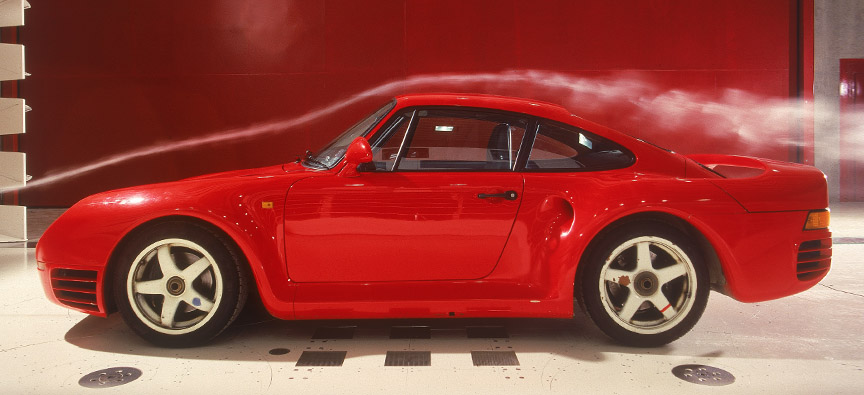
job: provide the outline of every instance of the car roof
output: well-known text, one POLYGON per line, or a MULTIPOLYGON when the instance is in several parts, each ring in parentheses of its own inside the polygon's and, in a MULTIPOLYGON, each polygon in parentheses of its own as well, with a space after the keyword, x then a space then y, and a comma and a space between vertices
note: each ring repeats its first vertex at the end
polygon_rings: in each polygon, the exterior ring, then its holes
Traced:
POLYGON ((585 129, 629 146, 644 143, 628 135, 602 125, 592 122, 574 114, 561 105, 543 101, 523 98, 473 93, 425 93, 423 94, 408 94, 396 96, 397 109, 416 106, 456 106, 488 108, 521 113, 548 119, 576 126, 585 129))
POLYGON ((643 170, 647 171, 662 170, 683 165, 683 159, 676 154, 605 126, 590 121, 573 114, 561 105, 530 99, 482 94, 450 93, 432 93, 430 94, 408 94, 395 97, 397 109, 416 106, 457 106, 487 108, 522 113, 568 124, 578 127, 611 140, 623 146, 635 154, 637 158, 637 164, 647 157, 646 165, 641 165, 643 170))
POLYGON ((448 93, 433 93, 431 94, 410 94, 397 96, 396 100, 400 108, 415 106, 425 106, 432 105, 489 108, 522 113, 558 120, 565 121, 573 115, 562 106, 557 104, 536 100, 521 98, 482 94, 448 93))

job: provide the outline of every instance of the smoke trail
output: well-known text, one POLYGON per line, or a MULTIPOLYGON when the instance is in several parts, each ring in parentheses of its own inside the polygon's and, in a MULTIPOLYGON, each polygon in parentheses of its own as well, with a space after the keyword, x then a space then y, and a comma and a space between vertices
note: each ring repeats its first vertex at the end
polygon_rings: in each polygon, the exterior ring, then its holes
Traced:
MULTIPOLYGON (((421 91, 425 88, 448 89, 504 94, 532 91, 545 98, 559 98, 558 102, 578 114, 587 113, 603 113, 605 109, 620 109, 624 103, 631 107, 626 116, 633 123, 642 123, 653 132, 673 132, 688 129, 702 137, 709 137, 743 143, 735 146, 735 152, 744 154, 766 144, 789 146, 800 142, 796 139, 788 137, 791 123, 810 118, 817 123, 831 122, 837 118, 836 112, 828 110, 815 111, 795 100, 783 99, 768 99, 739 90, 728 89, 718 98, 709 98, 703 95, 679 90, 667 91, 638 78, 598 79, 580 78, 560 73, 534 70, 491 73, 421 75, 389 82, 358 93, 344 100, 335 102, 294 118, 217 132, 174 142, 162 142, 138 149, 117 154, 91 163, 57 172, 30 182, 25 187, 0 189, 0 193, 12 190, 41 186, 72 178, 123 162, 151 155, 182 150, 197 146, 275 134, 318 120, 356 104, 369 97, 384 96, 421 91)), ((845 142, 856 147, 864 147, 864 113, 858 112, 845 118, 844 123, 855 128, 849 134, 856 138, 845 142)))

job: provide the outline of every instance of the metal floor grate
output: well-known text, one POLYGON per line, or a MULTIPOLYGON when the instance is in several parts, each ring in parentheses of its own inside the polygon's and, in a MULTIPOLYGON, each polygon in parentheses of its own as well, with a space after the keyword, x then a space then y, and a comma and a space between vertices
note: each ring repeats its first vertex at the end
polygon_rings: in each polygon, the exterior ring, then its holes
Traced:
POLYGON ((387 351, 385 362, 385 366, 431 366, 431 351, 387 351))
POLYGON ((520 364, 514 351, 472 351, 471 354, 474 366, 519 366, 520 364))
POLYGON ((304 351, 297 362, 295 366, 342 366, 348 351, 304 351))

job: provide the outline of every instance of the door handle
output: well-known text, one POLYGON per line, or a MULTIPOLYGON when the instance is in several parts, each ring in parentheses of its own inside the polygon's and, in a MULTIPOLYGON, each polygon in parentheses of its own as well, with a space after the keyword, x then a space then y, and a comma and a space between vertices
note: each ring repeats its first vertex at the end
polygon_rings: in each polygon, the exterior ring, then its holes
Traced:
POLYGON ((517 192, 511 190, 503 193, 493 194, 487 194, 481 193, 476 196, 481 199, 494 198, 503 198, 507 200, 517 200, 518 196, 517 192))

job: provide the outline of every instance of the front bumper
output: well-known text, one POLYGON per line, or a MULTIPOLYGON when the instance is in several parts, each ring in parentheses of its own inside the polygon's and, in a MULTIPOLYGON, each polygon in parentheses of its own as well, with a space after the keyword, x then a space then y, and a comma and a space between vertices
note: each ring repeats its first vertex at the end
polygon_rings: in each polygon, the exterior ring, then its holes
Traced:
POLYGON ((38 261, 37 266, 44 292, 49 300, 63 307, 94 315, 103 317, 107 316, 104 298, 104 272, 95 268, 69 268, 38 261))

